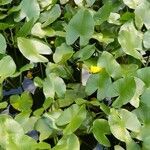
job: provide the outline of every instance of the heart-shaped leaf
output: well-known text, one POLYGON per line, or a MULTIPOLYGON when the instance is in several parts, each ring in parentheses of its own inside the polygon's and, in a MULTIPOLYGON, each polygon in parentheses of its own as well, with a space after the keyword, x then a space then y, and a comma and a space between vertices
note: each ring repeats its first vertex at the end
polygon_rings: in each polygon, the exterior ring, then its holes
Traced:
POLYGON ((106 136, 104 135, 112 133, 110 132, 110 128, 107 120, 103 119, 98 119, 94 121, 93 124, 93 132, 94 136, 100 144, 104 145, 105 146, 110 147, 110 143, 106 136))
POLYGON ((31 39, 20 37, 18 39, 17 37, 18 47, 20 51, 26 58, 32 62, 48 62, 48 59, 41 55, 42 54, 48 55, 51 54, 52 51, 51 50, 49 46, 43 42, 39 40, 35 39, 31 39))
POLYGON ((67 32, 66 35, 66 41, 68 45, 69 45, 73 44, 80 36, 80 45, 86 45, 94 32, 94 21, 92 16, 90 12, 86 9, 80 9, 73 17, 70 21, 67 27, 66 32, 67 32))

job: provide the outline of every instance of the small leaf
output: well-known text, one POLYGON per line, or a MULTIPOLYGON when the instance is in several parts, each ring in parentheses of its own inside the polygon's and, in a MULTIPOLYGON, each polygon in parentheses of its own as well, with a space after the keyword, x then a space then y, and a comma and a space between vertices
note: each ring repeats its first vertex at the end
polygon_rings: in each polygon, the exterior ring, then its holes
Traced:
POLYGON ((145 48, 149 49, 150 47, 150 30, 148 30, 148 31, 144 33, 143 43, 145 48))
POLYGON ((104 51, 100 57, 99 57, 97 65, 103 68, 105 68, 106 71, 110 76, 114 78, 118 78, 121 77, 121 67, 120 65, 111 54, 105 51, 105 53, 104 51))
POLYGON ((140 94, 141 96, 144 90, 144 87, 145 85, 143 81, 138 78, 135 77, 134 79, 136 84, 136 88, 135 93, 131 100, 130 99, 130 104, 137 108, 139 107, 140 99, 139 100, 140 94))
POLYGON ((41 12, 40 21, 42 23, 42 27, 46 27, 55 21, 61 14, 61 10, 60 5, 56 4, 51 8, 51 9, 42 13, 41 12))
POLYGON ((45 79, 45 80, 43 84, 43 89, 45 97, 47 98, 51 97, 49 98, 54 98, 55 94, 56 93, 58 97, 62 98, 62 96, 63 98, 66 90, 66 86, 63 80, 59 77, 52 73, 45 79))
POLYGON ((118 111, 113 108, 110 110, 110 116, 109 114, 108 120, 111 132, 118 140, 125 142, 131 141, 131 137, 128 131, 125 126, 125 123, 122 119, 118 111))
POLYGON ((77 114, 76 112, 76 115, 72 118, 70 122, 63 131, 64 135, 68 135, 71 134, 77 130, 85 119, 86 119, 86 110, 85 105, 82 105, 79 110, 77 114))
POLYGON ((150 87, 150 77, 149 79, 150 75, 150 67, 146 67, 144 68, 138 69, 137 71, 137 75, 135 75, 139 78, 145 83, 146 87, 150 87))
POLYGON ((6 102, 1 102, 0 105, 0 109, 3 109, 7 107, 8 103, 6 102))
POLYGON ((94 19, 97 25, 101 25, 103 22, 107 20, 110 14, 114 8, 113 7, 113 3, 110 1, 108 1, 95 13, 94 18, 94 19))
POLYGON ((34 24, 34 19, 33 18, 27 22, 24 23, 24 24, 17 33, 17 36, 20 37, 25 37, 29 34, 30 34, 32 28, 34 24))
POLYGON ((142 42, 143 34, 142 36, 141 32, 137 31, 133 23, 133 21, 129 21, 131 22, 128 22, 122 25, 119 32, 118 40, 121 46, 123 51, 127 54, 132 56, 137 59, 142 60, 143 60, 143 58, 139 51, 143 50, 142 49, 142 42))
POLYGON ((142 28, 143 24, 145 25, 147 29, 150 29, 150 18, 149 20, 150 12, 150 2, 149 2, 146 0, 140 0, 142 1, 135 10, 135 22, 136 26, 140 29, 142 28))
POLYGON ((72 118, 77 114, 79 110, 79 106, 75 104, 71 106, 63 111, 57 120, 56 119, 56 124, 59 126, 63 126, 71 122, 72 118))
POLYGON ((94 21, 90 12, 86 9, 80 9, 73 17, 70 21, 67 27, 66 32, 66 41, 68 45, 69 45, 73 44, 80 36, 80 45, 86 45, 94 32, 94 21))
POLYGON ((140 0, 123 0, 124 4, 126 4, 129 8, 134 9, 141 3, 143 2, 140 0))
POLYGON ((132 77, 130 78, 123 78, 118 80, 113 83, 113 88, 116 93, 118 93, 119 97, 113 102, 113 106, 117 108, 121 107, 123 105, 127 104, 131 99, 134 95, 135 94, 136 86, 134 79, 132 77))
POLYGON ((107 121, 108 120, 100 119, 96 119, 93 123, 93 132, 94 136, 100 144, 104 145, 105 146, 110 147, 110 143, 106 136, 104 135, 112 133, 110 131, 109 125, 107 121))
POLYGON ((56 32, 51 28, 42 28, 42 24, 39 22, 37 22, 33 27, 31 31, 31 34, 40 38, 42 38, 47 37, 45 36, 51 37, 55 36, 56 32))
POLYGON ((16 109, 20 111, 30 111, 31 107, 32 107, 33 101, 31 97, 28 92, 23 92, 25 93, 22 93, 21 97, 18 95, 14 95, 10 97, 10 104, 16 109))
POLYGON ((80 150, 80 145, 78 137, 74 134, 70 134, 72 135, 66 135, 61 138, 58 142, 57 145, 51 150, 80 150))
POLYGON ((75 53, 73 57, 75 59, 79 59, 79 61, 83 61, 89 59, 93 54, 95 50, 95 46, 93 45, 88 45, 86 46, 75 53))
POLYGON ((53 130, 50 126, 49 124, 50 120, 48 118, 44 117, 40 118, 35 124, 35 129, 40 132, 40 135, 39 140, 42 141, 46 139, 52 134, 53 130))
POLYGON ((19 37, 18 39, 17 37, 18 46, 21 53, 28 59, 32 62, 47 62, 48 60, 48 59, 41 55, 39 54, 43 54, 47 55, 51 54, 52 51, 51 51, 50 47, 41 41, 40 41, 36 39, 29 39, 21 37, 19 37))
POLYGON ((0 61, 0 75, 1 79, 0 80, 2 80, 12 75, 12 73, 13 75, 16 69, 16 66, 14 61, 13 60, 10 56, 7 56, 3 57, 0 61))
POLYGON ((53 56, 53 59, 55 63, 64 63, 69 59, 71 58, 74 52, 73 51, 72 47, 67 45, 64 43, 62 43, 61 46, 57 47, 55 52, 53 56))
POLYGON ((3 35, 1 33, 0 36, 0 52, 1 54, 5 54, 7 45, 6 42, 6 41, 3 35))
POLYGON ((37 0, 31 0, 33 1, 27 0, 22 0, 20 4, 21 5, 21 9, 19 13, 15 18, 15 21, 18 22, 25 18, 28 20, 26 21, 28 21, 34 18, 34 22, 35 21, 39 18, 40 12, 40 8, 38 3, 37 0))
POLYGON ((149 101, 150 95, 150 87, 148 88, 144 91, 144 92, 141 97, 141 102, 145 104, 149 107, 150 107, 150 99, 149 101))

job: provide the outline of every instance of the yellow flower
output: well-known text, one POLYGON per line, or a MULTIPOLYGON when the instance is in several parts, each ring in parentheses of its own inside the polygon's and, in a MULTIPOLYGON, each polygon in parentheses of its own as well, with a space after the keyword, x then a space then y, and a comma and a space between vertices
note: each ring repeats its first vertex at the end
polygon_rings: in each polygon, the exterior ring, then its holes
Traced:
POLYGON ((97 73, 101 72, 103 68, 95 66, 91 66, 89 72, 92 73, 97 73))

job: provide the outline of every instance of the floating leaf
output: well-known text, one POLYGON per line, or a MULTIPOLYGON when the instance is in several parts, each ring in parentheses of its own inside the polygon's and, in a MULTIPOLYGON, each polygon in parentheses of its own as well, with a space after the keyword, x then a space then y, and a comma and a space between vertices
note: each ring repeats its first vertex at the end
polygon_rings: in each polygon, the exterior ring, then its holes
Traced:
POLYGON ((150 67, 145 67, 147 68, 142 68, 137 70, 137 75, 135 75, 139 78, 145 83, 146 87, 150 87, 150 77, 149 79, 150 75, 150 67))
POLYGON ((43 117, 38 120, 37 121, 35 124, 35 129, 40 132, 40 135, 39 140, 42 141, 46 139, 52 134, 53 130, 50 126, 50 124, 49 126, 50 120, 48 118, 44 117, 43 117))
POLYGON ((20 21, 25 18, 28 20, 26 21, 28 21, 34 18, 34 22, 35 21, 39 18, 40 12, 40 8, 38 3, 37 0, 31 0, 33 1, 27 0, 22 0, 20 5, 21 9, 19 13, 15 18, 15 21, 19 22, 20 21))
POLYGON ((143 24, 145 25, 147 29, 150 29, 150 18, 149 20, 150 12, 150 2, 149 2, 146 0, 141 0, 140 6, 139 4, 138 6, 135 10, 135 22, 136 26, 140 29, 142 28, 143 24))
POLYGON ((58 142, 57 145, 51 150, 71 150, 69 149, 74 150, 80 150, 80 145, 78 137, 74 134, 70 134, 72 135, 66 135, 61 138, 58 142))
POLYGON ((32 62, 48 62, 48 59, 41 55, 39 54, 43 54, 47 55, 51 54, 52 51, 51 51, 50 47, 43 42, 39 40, 35 39, 31 39, 20 37, 18 39, 17 37, 18 46, 21 53, 28 59, 32 62))
POLYGON ((106 136, 104 135, 112 133, 110 131, 109 125, 107 120, 102 119, 98 119, 94 121, 93 124, 93 132, 94 136, 100 144, 104 145, 105 146, 110 147, 110 143, 106 136))
POLYGON ((6 42, 6 41, 3 35, 1 33, 0 36, 0 52, 1 54, 5 54, 7 45, 6 42))
POLYGON ((79 59, 79 61, 83 61, 89 59, 93 54, 95 50, 95 46, 93 45, 88 45, 86 46, 75 53, 73 57, 75 59, 79 59))
POLYGON ((143 43, 145 48, 149 49, 150 47, 150 30, 148 30, 148 31, 144 33, 143 43))
POLYGON ((103 68, 105 68, 106 71, 110 76, 114 78, 118 78, 121 77, 121 67, 120 65, 111 54, 105 51, 105 53, 104 51, 100 57, 99 57, 97 65, 103 68))
POLYGON ((54 74, 51 73, 45 80, 43 83, 43 90, 46 98, 54 98, 55 94, 56 93, 58 97, 64 97, 65 92, 66 90, 66 86, 63 80, 59 77, 54 74))
POLYGON ((141 32, 137 31, 133 23, 133 21, 128 21, 130 22, 127 22, 121 26, 119 33, 118 40, 121 46, 123 51, 127 54, 132 56, 138 59, 143 60, 142 56, 139 51, 143 50, 142 49, 142 37, 143 39, 141 32))
POLYGON ((44 38, 46 36, 51 37, 55 36, 56 32, 51 28, 42 28, 42 24, 39 22, 37 22, 33 27, 31 31, 31 34, 40 38, 44 38))
POLYGON ((77 130, 85 119, 86 119, 86 112, 85 105, 82 105, 78 111, 72 118, 70 122, 63 131, 64 135, 68 135, 71 134, 77 130))
POLYGON ((53 56, 53 59, 55 63, 64 63, 69 59, 70 59, 74 52, 73 51, 72 47, 67 45, 64 43, 62 43, 61 46, 57 47, 55 52, 53 56))
POLYGON ((67 32, 66 35, 66 41, 68 45, 69 45, 73 44, 80 36, 80 45, 86 45, 94 32, 94 21, 92 16, 90 12, 86 9, 80 9, 73 17, 70 21, 67 27, 66 32, 67 32))
POLYGON ((110 97, 114 97, 118 96, 120 97, 116 98, 114 102, 113 103, 113 107, 119 108, 120 107, 123 105, 127 104, 131 99, 134 96, 136 88, 136 85, 133 77, 129 77, 125 78, 122 78, 116 81, 112 84, 113 85, 109 87, 108 94, 110 97))
POLYGON ((61 10, 60 5, 56 4, 51 8, 51 9, 42 13, 41 12, 40 21, 42 23, 42 27, 45 27, 49 25, 55 21, 61 14, 61 10))
POLYGON ((15 73, 16 67, 15 62, 13 60, 10 56, 7 56, 3 57, 0 61, 0 77, 1 79, 0 80, 3 81, 3 79, 4 79, 12 75, 13 75, 14 71, 15 73))
POLYGON ((124 4, 126 4, 129 8, 134 9, 141 3, 142 3, 142 0, 123 0, 124 4))
POLYGON ((32 107, 33 101, 31 97, 28 92, 23 92, 25 93, 22 93, 21 97, 18 95, 14 95, 10 97, 10 104, 16 109, 20 111, 30 111, 31 107, 32 107))

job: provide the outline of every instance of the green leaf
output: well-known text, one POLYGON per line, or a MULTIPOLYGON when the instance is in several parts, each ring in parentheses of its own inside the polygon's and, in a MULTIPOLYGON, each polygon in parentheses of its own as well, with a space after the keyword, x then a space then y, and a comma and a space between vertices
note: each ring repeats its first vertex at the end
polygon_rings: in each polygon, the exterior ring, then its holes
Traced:
POLYGON ((106 72, 112 77, 114 78, 118 78, 121 77, 121 67, 120 65, 111 54, 105 51, 105 53, 104 51, 100 57, 99 57, 97 65, 102 68, 105 68, 106 72))
POLYGON ((41 55, 39 54, 43 54, 47 55, 51 54, 52 51, 51 51, 50 47, 43 42, 39 40, 35 39, 29 39, 21 37, 19 37, 18 39, 17 37, 18 47, 20 51, 24 56, 25 57, 31 61, 32 62, 48 62, 48 59, 41 55))
POLYGON ((110 13, 110 15, 108 19, 108 22, 112 24, 119 25, 120 25, 120 20, 119 22, 120 16, 120 14, 116 13, 110 13))
POLYGON ((0 0, 0 5, 4 5, 8 4, 12 2, 12 0, 0 0))
POLYGON ((41 142, 32 147, 36 150, 38 149, 39 150, 51 150, 51 146, 47 143, 45 142, 41 142))
POLYGON ((139 78, 145 83, 146 87, 150 87, 150 77, 149 79, 150 75, 150 67, 146 67, 144 68, 138 69, 137 71, 137 75, 135 75, 139 78))
POLYGON ((29 34, 30 34, 32 28, 34 24, 34 19, 33 18, 27 22, 24 23, 24 24, 17 33, 17 37, 25 37, 29 34))
POLYGON ((142 36, 141 32, 137 31, 133 23, 133 21, 128 21, 130 22, 127 22, 121 26, 119 33, 118 40, 121 46, 123 51, 127 54, 132 56, 137 59, 142 60, 143 60, 142 56, 139 51, 143 50, 142 49, 142 42, 143 34, 142 36))
POLYGON ((49 98, 45 99, 45 100, 43 104, 43 107, 45 110, 49 108, 52 104, 53 103, 53 99, 52 98, 49 98))
POLYGON ((15 21, 18 22, 25 18, 28 20, 26 21, 28 21, 34 18, 34 22, 35 21, 39 18, 40 12, 40 8, 38 3, 37 0, 31 0, 33 1, 27 0, 22 0, 20 4, 21 5, 21 9, 19 13, 15 18, 15 21))
POLYGON ((95 13, 94 18, 94 19, 97 25, 101 25, 103 22, 107 20, 110 14, 114 8, 113 7, 113 3, 110 1, 108 1, 95 13))
POLYGON ((0 105, 0 109, 3 109, 7 107, 8 103, 6 102, 1 102, 0 105))
POLYGON ((9 116, 5 115, 0 115, 0 125, 1 123, 0 130, 0 144, 5 150, 7 146, 11 140, 10 140, 13 136, 13 140, 14 138, 17 142, 18 140, 18 139, 22 137, 24 133, 23 129, 19 123, 18 123, 9 116))
POLYGON ((111 132, 118 140, 125 142, 131 141, 131 138, 129 133, 125 126, 125 123, 122 119, 118 111, 113 108, 110 110, 110 116, 109 114, 108 120, 111 132))
POLYGON ((53 56, 53 59, 55 63, 64 63, 69 59, 71 58, 74 52, 73 51, 72 47, 67 45, 64 43, 62 43, 61 46, 57 47, 55 52, 53 56))
POLYGON ((119 145, 115 145, 114 148, 116 150, 124 150, 124 148, 123 148, 119 145))
POLYGON ((56 35, 56 32, 51 28, 46 27, 48 28, 42 28, 42 24, 39 22, 37 22, 33 27, 31 31, 31 34, 40 38, 43 38, 47 36, 50 37, 52 37, 56 35))
POLYGON ((89 95, 93 94, 98 88, 98 86, 99 74, 94 74, 90 75, 90 76, 87 81, 85 89, 86 94, 89 95))
POLYGON ((63 131, 64 135, 67 135, 71 134, 77 130, 85 119, 86 119, 86 112, 87 114, 85 106, 86 105, 82 105, 78 111, 75 115, 71 120, 70 122, 63 131))
POLYGON ((33 117, 30 117, 31 113, 30 115, 31 112, 32 111, 28 112, 22 112, 15 116, 15 120, 21 125, 24 130, 25 134, 26 133, 30 131, 34 130, 34 125, 37 120, 37 118, 32 116, 33 117))
POLYGON ((60 5, 56 4, 51 8, 51 9, 42 13, 41 12, 40 19, 41 24, 42 22, 42 27, 46 27, 52 23, 59 17, 60 17, 61 13, 61 10, 60 5))
POLYGON ((10 98, 10 104, 16 109, 20 111, 30 111, 31 107, 32 107, 33 101, 31 97, 28 92, 23 92, 25 93, 22 93, 21 97, 18 95, 12 95, 10 98))
POLYGON ((95 46, 93 45, 88 45, 86 46, 75 53, 73 57, 75 59, 80 59, 77 61, 83 61, 88 59, 92 56, 95 51, 95 46))
POLYGON ((39 140, 42 141, 46 139, 53 133, 53 129, 51 128, 49 124, 50 120, 48 118, 44 117, 43 117, 39 119, 38 119, 36 123, 35 124, 35 128, 34 126, 35 130, 36 130, 40 132, 40 135, 39 140))
POLYGON ((129 8, 134 9, 141 3, 142 3, 141 0, 123 0, 124 4, 126 4, 129 8))
POLYGON ((150 87, 148 88, 144 91, 144 92, 141 97, 141 102, 145 104, 149 107, 150 107, 150 99, 149 101, 150 95, 150 87))
POLYGON ((1 77, 0 82, 4 80, 2 79, 4 79, 12 75, 12 73, 13 75, 16 69, 16 67, 15 63, 11 57, 7 55, 8 56, 3 57, 0 61, 0 79, 1 77))
POLYGON ((107 94, 109 86, 112 84, 111 79, 107 73, 108 72, 102 71, 104 72, 99 73, 99 80, 97 81, 98 83, 98 87, 97 98, 100 100, 105 99, 103 98, 107 97, 107 94))
POLYGON ((6 41, 3 35, 1 33, 0 36, 0 52, 1 54, 5 54, 7 45, 6 42, 6 41))
POLYGON ((150 47, 150 30, 148 30, 148 31, 144 33, 143 44, 145 48, 149 49, 150 47))
POLYGON ((136 88, 136 84, 135 83, 134 78, 130 77, 126 78, 122 78, 114 82, 112 86, 110 88, 109 86, 108 94, 110 94, 110 98, 112 96, 118 96, 120 97, 116 98, 114 102, 113 103, 113 107, 119 108, 120 107, 123 105, 127 104, 132 98, 134 96, 136 88))
POLYGON ((66 135, 61 138, 58 142, 57 145, 51 150, 80 150, 80 145, 78 137, 74 134, 70 134, 72 135, 66 135))
POLYGON ((59 126, 63 126, 71 122, 72 118, 77 114, 80 108, 78 105, 74 104, 73 105, 63 111, 57 120, 56 119, 56 124, 59 126))
POLYGON ((133 113, 125 109, 121 109, 120 111, 119 109, 119 113, 122 119, 122 120, 125 124, 125 126, 128 130, 136 132, 139 132, 141 128, 141 124, 138 119, 136 115, 133 113))
POLYGON ((66 86, 63 80, 59 77, 54 74, 51 73, 44 81, 43 86, 43 90, 46 98, 54 98, 55 94, 56 93, 59 98, 64 97, 65 92, 66 90, 66 86))
POLYGON ((135 22, 136 26, 140 29, 142 28, 143 24, 145 25, 147 29, 150 29, 150 18, 149 20, 150 12, 150 2, 149 2, 146 0, 142 0, 142 1, 139 6, 135 9, 135 22))
POLYGON ((73 44, 80 36, 80 45, 86 45, 93 34, 94 32, 94 21, 92 16, 90 12, 86 9, 80 9, 73 17, 70 21, 67 27, 66 32, 66 41, 68 45, 69 45, 73 44))
POLYGON ((65 64, 57 64, 49 62, 47 65, 46 69, 46 73, 47 75, 51 73, 53 73, 60 77, 67 79, 69 79, 71 77, 70 73, 71 75, 72 71, 70 67, 65 64))
POLYGON ((94 136, 100 144, 105 145, 103 146, 110 147, 111 146, 109 141, 105 135, 112 133, 110 131, 109 125, 107 121, 108 120, 102 119, 96 119, 93 123, 93 132, 94 136))
POLYGON ((142 94, 144 90, 144 86, 145 86, 144 82, 138 78, 135 77, 134 79, 136 84, 136 88, 135 93, 131 100, 130 99, 130 104, 134 106, 136 108, 140 107, 139 106, 140 100, 139 98, 142 94))

